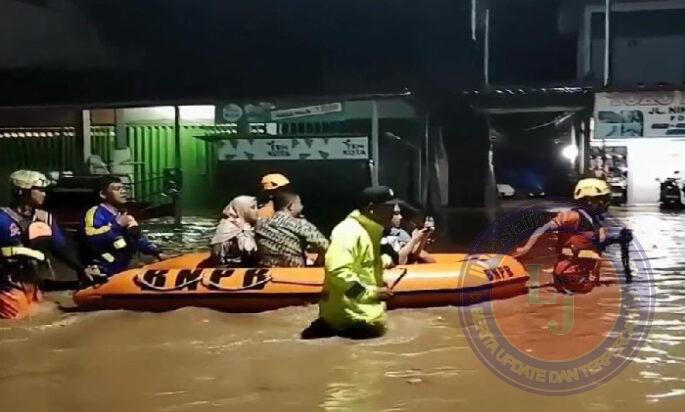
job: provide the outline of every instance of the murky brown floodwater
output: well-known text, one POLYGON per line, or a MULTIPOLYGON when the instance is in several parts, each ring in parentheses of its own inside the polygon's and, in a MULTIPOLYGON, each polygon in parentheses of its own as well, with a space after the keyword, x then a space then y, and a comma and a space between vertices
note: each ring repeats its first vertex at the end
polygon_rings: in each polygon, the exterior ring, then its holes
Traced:
MULTIPOLYGON (((685 411, 685 261, 685 214, 666 214, 653 209, 631 209, 614 213, 632 227, 646 251, 655 274, 657 308, 649 340, 633 362, 614 379, 592 391, 562 398, 529 394, 504 383, 480 363, 467 343, 454 308, 392 311, 389 316, 389 332, 384 338, 362 342, 335 338, 316 341, 300 341, 299 334, 317 314, 316 307, 293 308, 270 313, 239 315, 192 308, 161 314, 122 312, 71 314, 61 312, 53 301, 69 302, 67 293, 52 293, 39 314, 29 321, 0 323, 0 411, 156 411, 293 410, 401 411, 406 410, 451 411, 459 410, 510 411, 593 411, 632 410, 685 411)), ((180 233, 166 234, 161 230, 156 237, 175 244, 178 250, 190 250, 204 243, 209 221, 195 220, 180 233)), ((497 314, 504 313, 509 324, 529 324, 528 296, 520 296, 497 305, 497 314)), ((549 336, 528 331, 520 336, 534 341, 549 336)), ((543 305, 535 316, 545 316, 543 305)), ((596 313, 588 313, 588 323, 596 313)), ((575 321, 582 323, 582 313, 575 321)))

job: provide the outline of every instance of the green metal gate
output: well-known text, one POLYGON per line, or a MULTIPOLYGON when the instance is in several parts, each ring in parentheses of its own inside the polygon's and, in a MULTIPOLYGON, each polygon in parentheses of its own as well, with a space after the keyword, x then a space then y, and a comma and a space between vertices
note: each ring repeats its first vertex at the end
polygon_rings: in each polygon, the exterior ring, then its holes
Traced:
POLYGON ((9 189, 8 175, 15 170, 24 168, 39 170, 44 172, 68 170, 75 171, 81 167, 81 155, 82 139, 78 137, 74 127, 34 127, 30 128, 0 128, 0 204, 4 204, 8 201, 9 189))
MULTIPOLYGON (((165 169, 177 167, 175 156, 176 147, 174 126, 168 125, 129 125, 127 129, 127 139, 135 166, 135 184, 136 198, 141 201, 145 201, 155 203, 163 200, 164 183, 163 174, 165 169)), ((183 172, 183 206, 184 212, 206 209, 211 187, 214 179, 215 157, 213 145, 204 142, 195 138, 199 130, 205 126, 183 125, 180 131, 181 168, 183 172)), ((106 153, 105 149, 100 149, 100 153, 106 153)))
POLYGON ((183 193, 183 212, 202 213, 212 211, 215 215, 217 206, 217 200, 223 201, 223 198, 216 199, 216 176, 217 162, 215 145, 197 138, 197 136, 214 130, 218 127, 212 125, 188 125, 182 126, 180 135, 182 167, 184 176, 183 193))
MULTIPOLYGON (((133 124, 126 127, 127 145, 130 149, 134 168, 134 190, 136 199, 143 202, 157 203, 169 201, 163 196, 164 186, 163 174, 165 169, 178 167, 175 163, 175 133, 173 125, 146 124, 133 124)), ((181 167, 183 171, 184 182, 183 187, 183 207, 185 212, 206 209, 210 207, 207 203, 210 198, 216 164, 215 146, 195 138, 198 134, 210 133, 214 126, 200 125, 182 125, 180 132, 181 167)), ((115 130, 113 126, 93 126, 91 130, 92 153, 100 156, 108 164, 112 162, 112 153, 115 147, 115 130)))
POLYGON ((165 169, 175 167, 174 153, 175 149, 174 138, 174 126, 128 126, 127 131, 127 139, 135 169, 134 181, 136 198, 141 201, 156 203, 162 200, 163 192, 163 173, 165 169))
POLYGON ((115 130, 114 126, 92 126, 90 131, 91 133, 91 154, 100 156, 105 163, 109 163, 113 160, 111 156, 115 143, 115 130))

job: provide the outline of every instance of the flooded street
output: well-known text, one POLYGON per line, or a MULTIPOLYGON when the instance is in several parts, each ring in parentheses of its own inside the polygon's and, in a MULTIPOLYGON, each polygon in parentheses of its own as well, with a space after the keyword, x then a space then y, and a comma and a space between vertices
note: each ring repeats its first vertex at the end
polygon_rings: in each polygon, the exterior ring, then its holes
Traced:
MULTIPOLYGON (((596 389, 571 396, 544 396, 528 393, 507 384, 481 363, 468 343, 454 307, 390 312, 386 337, 369 341, 354 341, 337 338, 302 342, 298 334, 318 315, 316 306, 292 308, 259 314, 228 314, 202 309, 190 308, 162 314, 117 311, 92 313, 63 313, 55 302, 68 303, 70 297, 64 292, 51 293, 39 314, 29 321, 0 323, 0 411, 224 411, 234 407, 242 411, 273 410, 406 411, 504 410, 509 411, 683 411, 685 405, 685 213, 664 213, 654 208, 613 209, 613 215, 631 227, 645 251, 654 274, 656 309, 648 341, 629 365, 619 375, 596 389)), ((182 231, 171 233, 161 228, 150 233, 154 240, 183 252, 204 246, 212 221, 190 218, 182 231)), ((497 303, 497 309, 511 325, 530 325, 528 294, 497 303)), ((547 331, 528 329, 518 337, 531 342, 545 338, 547 331)), ((576 324, 592 321, 598 313, 576 313, 576 324)), ((535 315, 545 317, 543 305, 535 315)), ((456 222, 449 230, 460 230, 456 222)))

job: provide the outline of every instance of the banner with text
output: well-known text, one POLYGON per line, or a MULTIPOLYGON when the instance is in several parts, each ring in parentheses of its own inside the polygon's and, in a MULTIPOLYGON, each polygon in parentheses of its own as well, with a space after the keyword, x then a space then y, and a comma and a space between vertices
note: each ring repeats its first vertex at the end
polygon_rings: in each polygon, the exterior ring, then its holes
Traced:
POLYGON ((663 92, 621 92, 599 93, 595 94, 595 138, 599 139, 610 138, 665 137, 685 137, 685 93, 678 91, 665 91, 663 92))
POLYGON ((335 138, 299 138, 249 139, 233 139, 224 141, 222 146, 217 151, 218 159, 226 161, 263 160, 346 160, 369 159, 368 146, 368 137, 337 137, 335 138))

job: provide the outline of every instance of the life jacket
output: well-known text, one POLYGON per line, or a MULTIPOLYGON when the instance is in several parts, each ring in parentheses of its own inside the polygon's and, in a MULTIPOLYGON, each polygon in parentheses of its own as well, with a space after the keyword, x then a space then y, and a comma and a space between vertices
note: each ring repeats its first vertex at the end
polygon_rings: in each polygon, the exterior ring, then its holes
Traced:
POLYGON ((602 226, 597 218, 593 218, 589 213, 582 209, 576 208, 571 210, 578 214, 580 219, 576 226, 571 228, 562 226, 559 230, 558 234, 557 249, 559 255, 567 258, 588 259, 600 260, 601 256, 601 252, 599 246, 599 234, 602 226))
POLYGON ((258 217, 260 218, 267 219, 273 217, 275 213, 273 202, 271 199, 263 204, 260 204, 258 208, 258 217))
POLYGON ((593 217, 583 209, 572 209, 581 217, 575 228, 562 227, 559 231, 557 247, 560 256, 554 267, 553 274, 555 288, 561 292, 584 293, 591 291, 594 287, 600 265, 601 253, 599 246, 599 233, 601 225, 598 219, 593 217), (595 279, 590 279, 593 274, 595 279))
POLYGON ((0 209, 9 216, 17 225, 20 229, 21 233, 19 237, 20 244, 0 248, 0 266, 3 272, 9 276, 8 280, 11 282, 34 281, 37 275, 37 267, 39 263, 47 262, 47 258, 43 252, 33 247, 39 240, 48 239, 52 236, 52 217, 48 212, 39 209, 34 211, 33 217, 29 218, 20 215, 15 211, 10 208, 5 207, 0 209))

